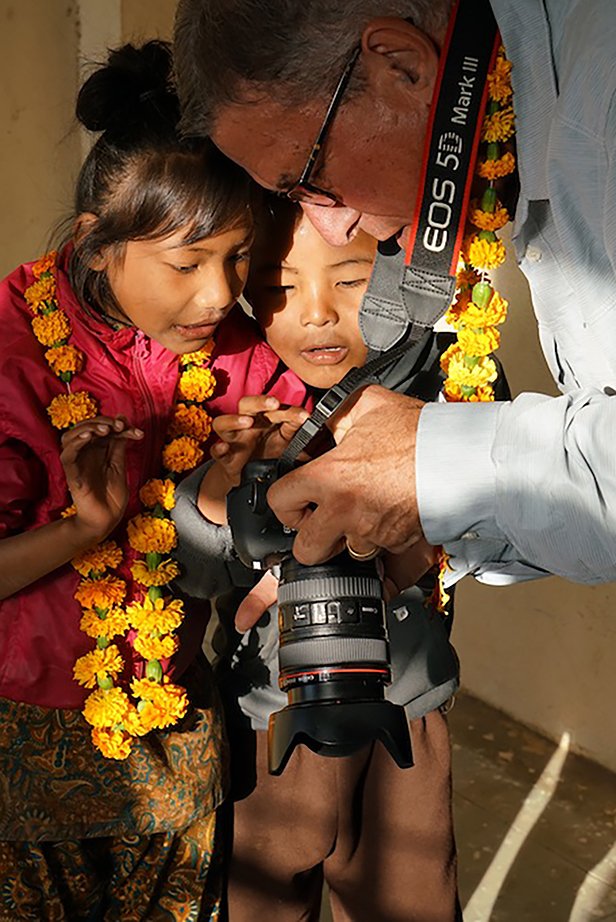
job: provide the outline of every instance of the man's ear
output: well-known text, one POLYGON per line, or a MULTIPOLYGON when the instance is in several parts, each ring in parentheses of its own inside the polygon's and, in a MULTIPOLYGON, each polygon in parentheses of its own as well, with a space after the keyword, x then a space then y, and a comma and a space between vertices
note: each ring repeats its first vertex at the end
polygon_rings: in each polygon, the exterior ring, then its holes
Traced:
MULTIPOLYGON (((85 212, 78 215, 75 221, 74 230, 74 238, 76 243, 79 244, 93 231, 98 222, 98 216, 93 213, 85 212)), ((109 252, 105 249, 99 251, 90 259, 89 268, 95 271, 103 271, 108 267, 109 261, 109 252)))
POLYGON ((402 18, 380 17, 372 20, 365 28, 362 34, 362 60, 371 78, 385 95, 396 88, 403 88, 413 96, 417 103, 427 106, 431 104, 439 67, 439 51, 433 40, 429 35, 402 18))

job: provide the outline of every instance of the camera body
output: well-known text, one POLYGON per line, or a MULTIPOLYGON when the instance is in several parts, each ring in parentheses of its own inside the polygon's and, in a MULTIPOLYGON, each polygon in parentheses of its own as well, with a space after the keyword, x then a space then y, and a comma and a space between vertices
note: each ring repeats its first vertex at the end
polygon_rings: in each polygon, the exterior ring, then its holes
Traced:
POLYGON ((279 603, 280 663, 280 687, 288 696, 288 706, 269 717, 269 772, 280 775, 296 744, 303 743, 316 752, 328 756, 348 755, 378 738, 402 768, 413 764, 408 726, 403 708, 385 700, 384 690, 391 680, 383 587, 375 560, 356 562, 345 552, 320 565, 308 567, 297 562, 291 553, 295 534, 280 523, 267 503, 267 489, 287 470, 278 459, 250 461, 244 468, 240 485, 228 493, 227 510, 236 552, 245 565, 258 570, 280 565, 279 603))

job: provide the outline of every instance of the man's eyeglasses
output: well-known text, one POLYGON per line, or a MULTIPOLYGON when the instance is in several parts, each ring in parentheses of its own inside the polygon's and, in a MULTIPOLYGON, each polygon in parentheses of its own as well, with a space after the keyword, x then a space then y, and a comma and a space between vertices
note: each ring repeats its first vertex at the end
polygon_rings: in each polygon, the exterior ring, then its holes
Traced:
POLYGON ((339 200, 334 193, 323 190, 309 182, 330 128, 350 78, 352 70, 361 51, 361 45, 358 45, 353 51, 335 90, 317 136, 306 163, 297 181, 286 193, 287 197, 296 202, 303 202, 323 206, 330 206, 339 202, 339 200))

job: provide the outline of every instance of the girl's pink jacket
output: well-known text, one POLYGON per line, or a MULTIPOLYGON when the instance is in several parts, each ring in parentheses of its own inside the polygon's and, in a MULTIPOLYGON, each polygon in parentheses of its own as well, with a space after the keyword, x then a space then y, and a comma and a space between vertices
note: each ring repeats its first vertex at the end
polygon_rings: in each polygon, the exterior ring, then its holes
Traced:
MULTIPOLYGON (((56 520, 70 502, 59 454, 59 433, 51 425, 45 410, 55 395, 65 392, 65 385, 51 372, 44 358, 44 349, 32 333, 30 312, 22 293, 34 280, 29 263, 16 269, 0 285, 0 539, 56 520)), ((84 311, 72 293, 62 262, 58 274, 59 304, 71 320, 74 344, 86 355, 86 364, 75 380, 75 389, 86 389, 98 402, 102 415, 122 414, 134 425, 144 430, 145 436, 140 443, 129 443, 126 460, 131 497, 126 518, 140 512, 139 489, 148 478, 160 475, 161 450, 174 402, 177 379, 177 357, 136 329, 113 330, 84 311)), ((78 629, 82 611, 73 596, 80 576, 68 564, 0 603, 0 697, 48 707, 79 708, 88 693, 73 680, 73 663, 94 644, 78 629)), ((218 384, 208 407, 212 415, 235 412, 241 395, 271 393, 290 405, 306 403, 305 385, 280 363, 276 355, 263 340, 257 325, 237 305, 217 331, 212 367, 218 384)), ((176 679, 200 649, 209 613, 208 604, 190 602, 182 630, 180 649, 173 660, 176 679)), ((130 572, 125 564, 121 574, 130 584, 130 572)), ((125 533, 122 527, 112 536, 122 541, 125 533)), ((136 656, 130 647, 122 650, 126 657, 136 656)))

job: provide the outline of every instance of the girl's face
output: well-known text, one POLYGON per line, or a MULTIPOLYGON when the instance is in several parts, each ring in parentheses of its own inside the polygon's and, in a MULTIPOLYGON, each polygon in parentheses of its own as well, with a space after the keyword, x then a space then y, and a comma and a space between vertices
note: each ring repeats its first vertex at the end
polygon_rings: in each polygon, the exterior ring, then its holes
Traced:
POLYGON ((244 224, 186 245, 187 228, 183 228, 168 237, 128 241, 119 253, 110 249, 102 258, 101 268, 106 270, 110 286, 124 316, 147 335, 171 351, 179 354, 199 350, 210 340, 218 325, 230 311, 243 289, 247 278, 253 233, 251 224, 244 224))
POLYGON ((360 333, 358 320, 360 303, 369 279, 376 250, 376 241, 360 230, 351 243, 337 248, 325 242, 303 214, 295 228, 281 228, 279 234, 265 235, 255 246, 247 296, 270 345, 286 365, 308 384, 324 390, 339 381, 350 368, 363 365, 368 352, 360 333))

